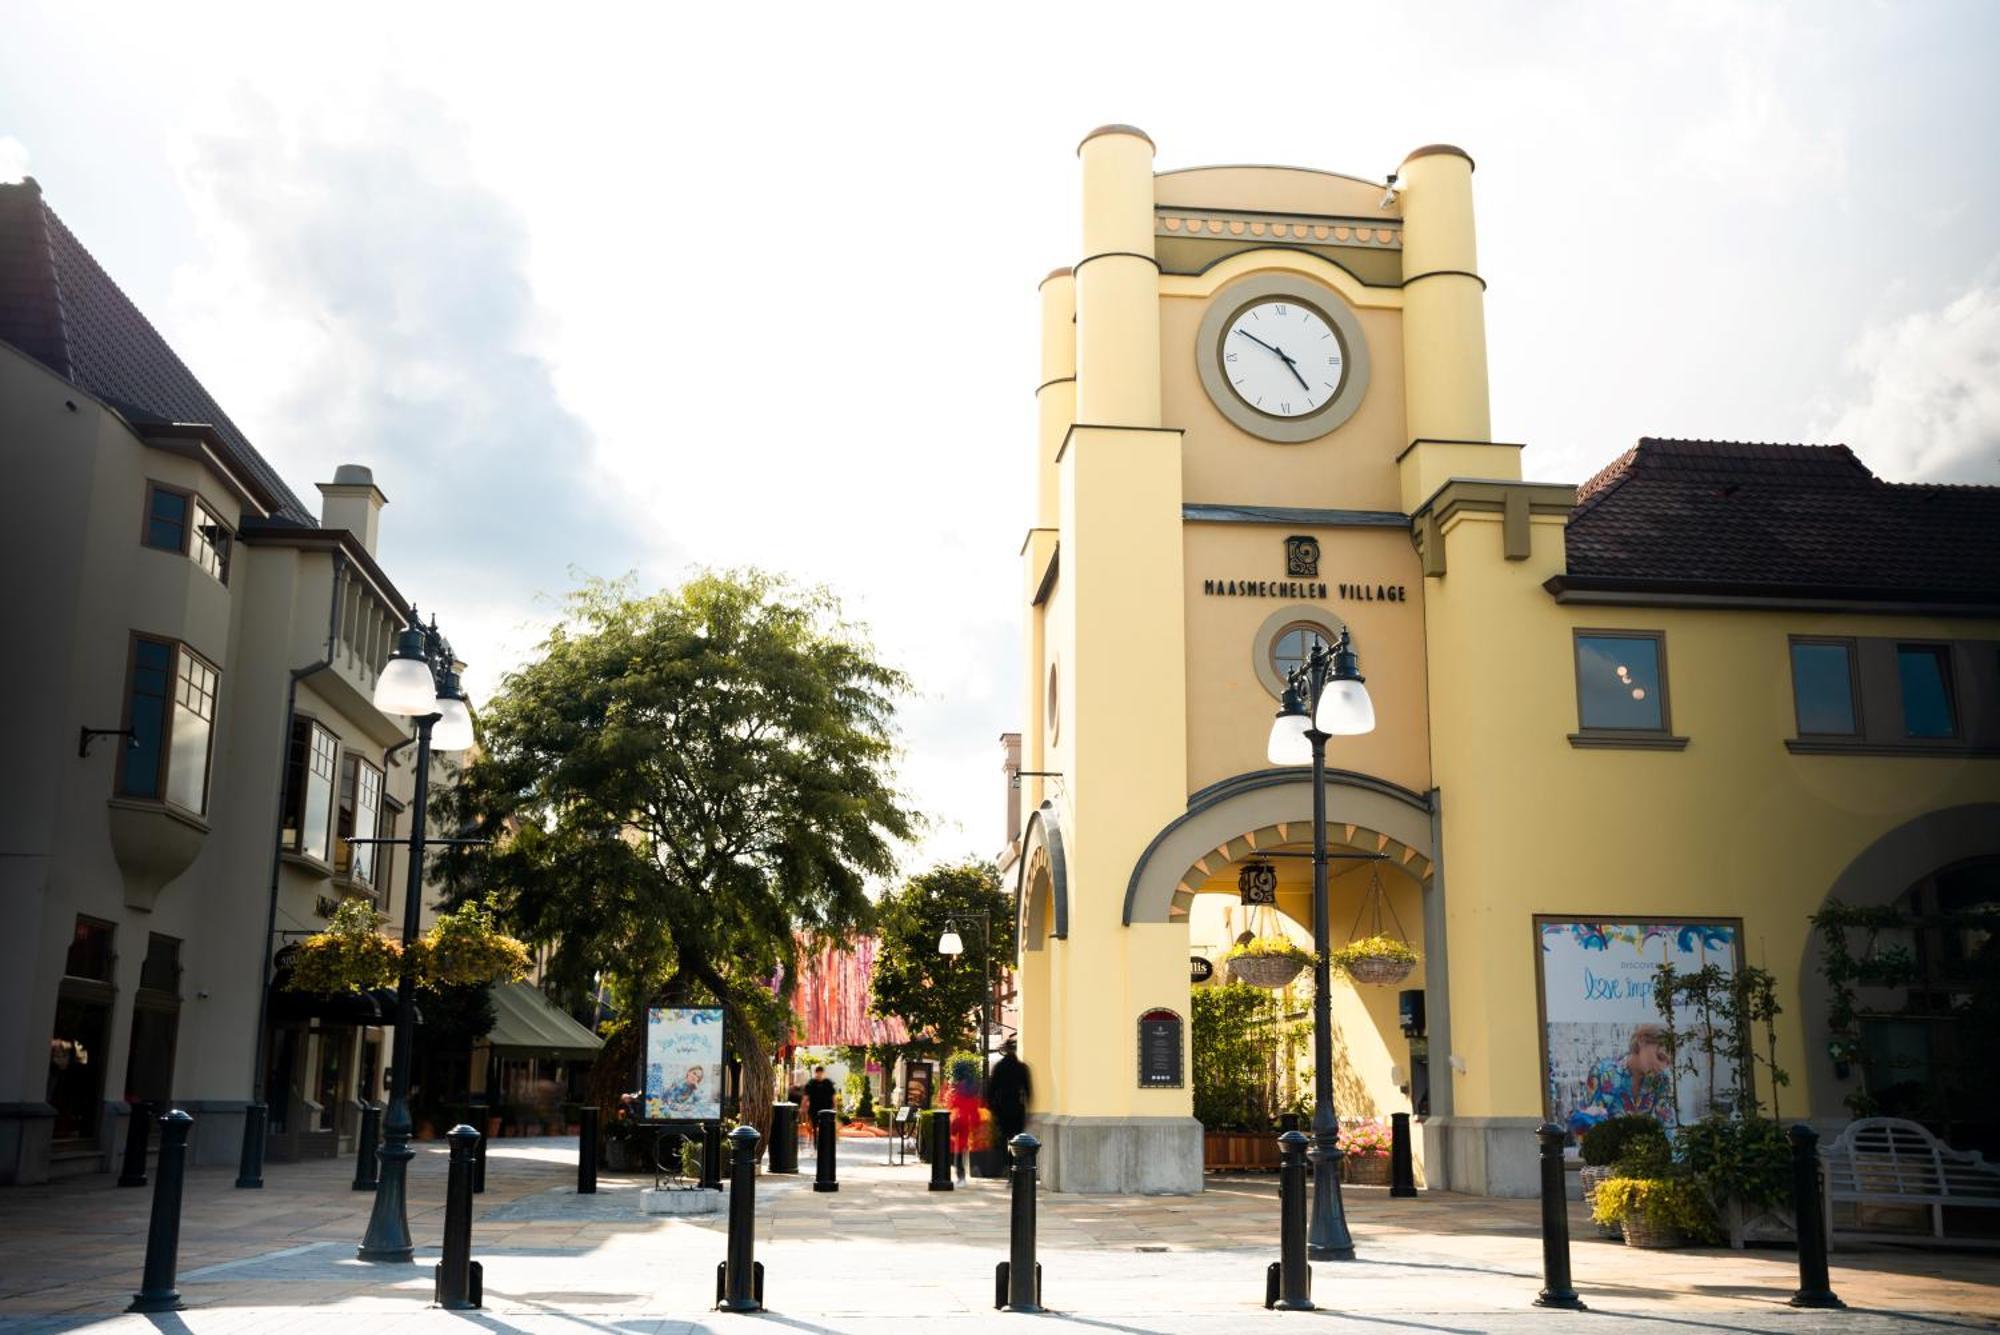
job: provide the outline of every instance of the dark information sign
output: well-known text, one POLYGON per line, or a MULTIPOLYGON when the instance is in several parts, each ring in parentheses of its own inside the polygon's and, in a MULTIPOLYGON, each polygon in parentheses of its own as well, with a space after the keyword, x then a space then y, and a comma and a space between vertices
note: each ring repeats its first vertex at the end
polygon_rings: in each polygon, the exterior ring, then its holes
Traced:
POLYGON ((1139 1083, 1140 1088, 1180 1088, 1185 1084, 1183 1059, 1183 1019, 1172 1010, 1156 1009, 1145 1012, 1139 1019, 1138 1047, 1139 1083))

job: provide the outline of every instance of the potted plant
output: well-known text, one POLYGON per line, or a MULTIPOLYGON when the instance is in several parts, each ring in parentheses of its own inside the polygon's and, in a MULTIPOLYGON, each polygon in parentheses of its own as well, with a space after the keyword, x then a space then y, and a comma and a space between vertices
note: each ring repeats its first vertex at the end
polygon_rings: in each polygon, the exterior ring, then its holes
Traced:
POLYGON ((367 901, 350 898, 337 907, 326 930, 304 938, 292 951, 288 990, 319 994, 333 994, 364 991, 396 985, 403 957, 400 944, 382 935, 378 929, 381 919, 367 901))
POLYGON ((1685 1245, 1689 1240, 1708 1241, 1717 1236, 1714 1215, 1704 1190, 1684 1167, 1675 1163, 1664 1135, 1657 1140, 1639 1135, 1628 1144, 1614 1165, 1612 1176, 1598 1183, 1593 1194, 1592 1217, 1596 1223, 1620 1225, 1627 1246, 1642 1248, 1671 1248, 1685 1245))
POLYGON ((1777 1121, 1754 1116, 1735 1118, 1717 1115, 1682 1129, 1678 1148, 1683 1161, 1717 1213, 1731 1246, 1740 1249, 1750 1242, 1786 1242, 1796 1238, 1796 1224, 1791 1201, 1791 1151, 1782 1127, 1777 1121))
POLYGON ((1224 955, 1231 980, 1267 990, 1282 988, 1291 982, 1312 959, 1311 954, 1282 934, 1254 936, 1231 947, 1224 955))
POLYGON ((1369 1118, 1347 1123, 1340 1128, 1337 1143, 1342 1156, 1342 1164, 1346 1180, 1354 1185, 1389 1186, 1391 1178, 1391 1133, 1379 1120, 1369 1118))
POLYGON ((499 931, 488 908, 480 903, 469 902, 459 908, 440 913, 431 928, 413 945, 414 962, 420 975, 434 984, 479 985, 517 980, 527 975, 531 959, 524 943, 499 931))
POLYGON ((1405 980, 1419 961, 1419 954, 1404 941, 1387 935, 1378 934, 1355 940, 1330 954, 1330 965, 1357 982, 1378 985, 1391 985, 1405 980))
MULTIPOLYGON (((1594 1207, 1596 1186, 1614 1175, 1613 1166, 1634 1141, 1650 1138, 1665 1143, 1665 1132, 1658 1120, 1649 1115, 1632 1114, 1608 1118, 1590 1127, 1581 1137, 1579 1149, 1583 1165, 1579 1175, 1586 1203, 1594 1207)), ((1619 1225, 1614 1221, 1597 1223, 1600 1235, 1610 1238, 1621 1237, 1619 1225)))

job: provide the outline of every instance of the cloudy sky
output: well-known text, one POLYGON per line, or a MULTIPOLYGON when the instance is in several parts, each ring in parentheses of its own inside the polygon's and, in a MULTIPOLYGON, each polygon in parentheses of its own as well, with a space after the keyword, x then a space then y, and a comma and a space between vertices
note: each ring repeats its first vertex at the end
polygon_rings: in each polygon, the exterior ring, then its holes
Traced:
POLYGON ((1618 4, 1602 0, 1410 5, 883 6, 137 5, 0 3, 0 180, 35 174, 49 200, 301 493, 346 461, 369 463, 389 497, 382 555, 404 591, 440 613, 485 690, 532 644, 579 572, 671 584, 695 565, 759 564, 832 585, 921 692, 906 711, 905 787, 936 824, 915 857, 994 852, 1002 839, 998 733, 1015 726, 1018 569, 1037 376, 1035 282, 1077 251, 1075 141, 1097 123, 1127 120, 1152 133, 1161 169, 1227 161, 1291 163, 1377 177, 1420 143, 1454 141, 1474 154, 1497 436, 1525 442, 1531 478, 1579 481, 1642 434, 1846 442, 1890 478, 2000 482, 2000 5, 1990 3, 1618 4))

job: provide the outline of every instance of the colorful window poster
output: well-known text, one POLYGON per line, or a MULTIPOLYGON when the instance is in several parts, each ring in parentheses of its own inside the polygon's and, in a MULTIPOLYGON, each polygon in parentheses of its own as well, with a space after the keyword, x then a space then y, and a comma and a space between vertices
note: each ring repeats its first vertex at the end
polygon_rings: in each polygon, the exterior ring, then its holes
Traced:
POLYGON ((1550 1119, 1577 1136, 1610 1117, 1627 1114, 1653 1115, 1670 1129, 1702 1118, 1736 1085, 1732 1073, 1717 1069, 1725 1059, 1702 1052, 1695 1038, 1701 1019, 1689 1009, 1675 1010, 1676 1061, 1669 1058, 1669 1029, 1654 1002, 1655 972, 1663 962, 1689 973, 1712 964, 1733 975, 1739 964, 1741 928, 1737 920, 1563 920, 1536 918, 1546 1104, 1550 1119))
POLYGON ((645 1091, 645 1119, 650 1121, 719 1120, 721 1112, 720 1099, 723 1038, 723 1011, 718 1008, 649 1008, 647 1012, 645 1091))

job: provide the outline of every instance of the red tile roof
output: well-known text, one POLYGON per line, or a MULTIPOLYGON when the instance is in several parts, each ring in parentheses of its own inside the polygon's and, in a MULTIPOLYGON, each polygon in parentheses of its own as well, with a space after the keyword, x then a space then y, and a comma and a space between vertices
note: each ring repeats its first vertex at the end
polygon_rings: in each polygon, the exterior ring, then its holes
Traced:
POLYGON ((1889 483, 1877 478, 1847 447, 1645 438, 1584 485, 1566 529, 1567 582, 1669 586, 1727 592, 2000 604, 2000 487, 1889 483))
POLYGON ((317 519, 241 432, 162 337, 44 201, 38 184, 31 178, 19 184, 0 184, 0 337, 92 395, 113 405, 135 422, 201 423, 213 427, 264 493, 277 499, 279 516, 301 524, 314 525, 317 519))

